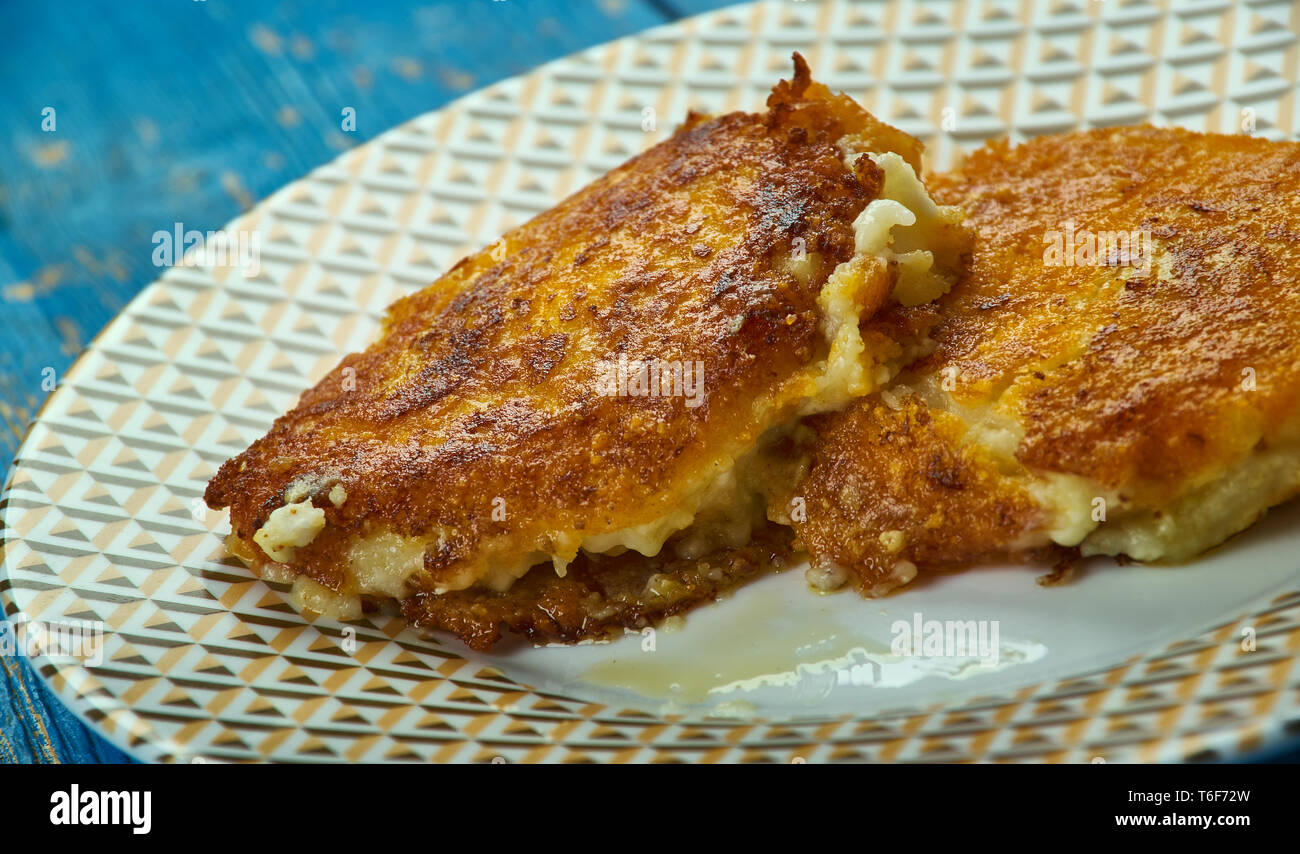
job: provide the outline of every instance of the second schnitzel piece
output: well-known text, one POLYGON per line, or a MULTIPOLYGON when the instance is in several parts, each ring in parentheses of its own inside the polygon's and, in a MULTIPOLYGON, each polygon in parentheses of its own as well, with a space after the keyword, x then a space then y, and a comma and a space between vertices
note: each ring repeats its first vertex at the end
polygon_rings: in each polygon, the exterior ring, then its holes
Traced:
MULTIPOLYGON (((495 618, 466 629, 476 596, 501 594, 539 563, 562 578, 579 553, 656 555, 670 536, 687 557, 744 543, 763 516, 769 469, 755 453, 811 413, 833 409, 879 386, 903 354, 892 342, 864 343, 859 321, 892 300, 917 305, 949 288, 963 247, 957 211, 935 207, 918 178, 920 146, 915 140, 879 122, 848 98, 811 81, 807 65, 796 55, 796 77, 775 87, 765 112, 691 117, 680 131, 502 238, 498 245, 465 259, 431 286, 391 306, 380 339, 366 351, 348 356, 248 450, 223 465, 205 492, 210 507, 230 507, 233 551, 274 574, 292 578, 298 605, 347 618, 361 614, 362 598, 396 599, 413 624, 450 628, 484 646, 494 639, 495 618)), ((677 610, 726 586, 710 578, 672 606, 677 610)), ((621 592, 616 614, 668 613, 667 606, 639 607, 621 592)), ((579 566, 585 591, 605 564, 587 561, 579 566)), ((588 634, 602 634, 624 617, 593 618, 588 634)))
POLYGON ((1082 132, 980 149, 957 172, 931 180, 938 198, 963 207, 977 235, 968 274, 937 305, 891 310, 863 324, 868 337, 878 332, 932 351, 900 375, 897 383, 837 414, 817 417, 809 476, 773 510, 800 508, 793 525, 815 564, 809 580, 831 588, 853 576, 862 592, 877 596, 912 580, 920 570, 961 567, 990 558, 1043 556, 1054 551, 1175 562, 1191 558, 1251 525, 1266 510, 1300 492, 1300 193, 1300 144, 1142 127, 1082 132))

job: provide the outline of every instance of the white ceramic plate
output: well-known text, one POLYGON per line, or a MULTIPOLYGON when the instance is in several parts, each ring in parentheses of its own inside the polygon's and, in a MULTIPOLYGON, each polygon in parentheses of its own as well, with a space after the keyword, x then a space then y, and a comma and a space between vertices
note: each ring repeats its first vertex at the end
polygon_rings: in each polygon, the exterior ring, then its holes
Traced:
POLYGON ((1248 534, 1187 568, 1094 566, 1068 587, 1039 588, 1029 568, 990 568, 931 579, 885 601, 809 595, 799 570, 769 577, 689 616, 684 629, 572 649, 510 645, 494 656, 471 654, 454 641, 423 640, 390 617, 344 624, 302 618, 286 605, 286 587, 265 584, 223 553, 224 515, 204 511, 198 498, 217 465, 253 440, 343 353, 365 346, 388 302, 427 283, 457 260, 668 133, 687 110, 757 109, 797 48, 810 58, 815 75, 926 142, 938 168, 990 136, 1022 137, 1083 126, 1144 121, 1289 139, 1297 132, 1297 11, 1288 0, 1241 3, 918 2, 782 2, 736 7, 587 51, 482 91, 390 131, 282 190, 227 228, 261 235, 261 270, 175 267, 140 295, 61 380, 23 446, 3 500, 3 606, 10 620, 103 622, 103 662, 50 652, 33 662, 62 698, 108 737, 144 759, 538 761, 1157 760, 1240 755, 1294 736, 1300 720, 1299 508, 1278 510, 1248 534), (968 657, 898 656, 890 649, 895 622, 915 619, 997 623, 993 667, 968 657))

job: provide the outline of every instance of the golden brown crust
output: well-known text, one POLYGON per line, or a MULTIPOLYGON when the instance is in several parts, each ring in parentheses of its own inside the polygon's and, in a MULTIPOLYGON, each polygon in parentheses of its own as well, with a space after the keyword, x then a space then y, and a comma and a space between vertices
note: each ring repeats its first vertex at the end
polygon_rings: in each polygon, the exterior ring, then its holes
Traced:
POLYGON ((913 579, 916 567, 934 570, 959 567, 1004 555, 1012 544, 1039 525, 1042 513, 1031 496, 1003 478, 992 461, 978 447, 960 445, 961 422, 952 415, 928 407, 914 395, 890 405, 874 395, 841 412, 809 420, 816 434, 809 475, 796 492, 804 503, 805 520, 796 516, 795 530, 815 565, 834 565, 850 569, 861 593, 878 596, 913 579))
POLYGON ((836 131, 841 139, 841 147, 858 152, 893 152, 898 154, 910 165, 917 176, 922 176, 923 145, 918 139, 876 118, 845 93, 834 93, 823 84, 812 80, 810 68, 800 53, 793 54, 795 73, 791 81, 781 80, 774 87, 767 100, 771 120, 792 127, 803 127, 809 134, 816 134, 825 121, 822 115, 827 111, 834 115, 836 131))
POLYGON ((1044 517, 1027 485, 1038 474, 1078 475, 1133 509, 1155 509, 1229 469, 1256 448, 1294 439, 1300 410, 1300 252, 1300 145, 1142 127, 1087 131, 1035 140, 1015 148, 999 142, 975 152, 957 172, 931 179, 939 202, 962 205, 978 237, 968 273, 935 307, 895 308, 865 322, 863 329, 905 340, 933 337, 934 351, 905 372, 901 382, 925 391, 932 408, 912 397, 897 411, 876 395, 815 423, 822 438, 801 491, 808 504, 808 519, 795 528, 814 558, 854 568, 864 589, 888 589, 897 560, 913 561, 923 569, 956 567, 1045 544, 1044 517), (1150 270, 1087 263, 1086 251, 1070 265, 1045 252, 1073 223, 1077 241, 1106 232, 1139 232, 1151 256, 1150 270), (998 458, 968 427, 992 411, 1013 429, 1010 458, 998 458), (896 554, 881 549, 881 533, 903 531, 906 544, 896 554))
POLYGON ((927 367, 954 367, 961 377, 954 395, 963 400, 985 398, 1007 388, 1026 434, 1016 456, 1034 468, 1076 474, 1152 502, 1164 500, 1200 474, 1242 454, 1283 425, 1300 400, 1300 257, 1292 250, 1300 238, 1300 145, 1251 138, 1139 127, 1098 130, 1040 139, 1013 149, 1001 143, 976 152, 958 173, 936 179, 935 195, 962 204, 980 237, 972 277, 945 302, 938 351, 927 367), (1044 231, 1064 229, 1071 220, 1079 231, 1149 232, 1157 252, 1150 273, 1119 281, 1123 267, 1044 265, 1044 231), (1242 394, 1243 370, 1253 368, 1258 393, 1242 394))
POLYGON ((353 537, 378 531, 440 538, 412 582, 418 590, 459 589, 500 556, 565 552, 580 538, 649 522, 677 507, 711 467, 727 464, 769 427, 791 417, 807 397, 811 366, 827 352, 816 296, 832 269, 853 254, 853 220, 879 190, 880 174, 866 157, 848 171, 834 142, 847 131, 870 131, 864 112, 849 99, 805 96, 811 85, 801 59, 795 82, 775 93, 766 114, 735 113, 708 120, 694 115, 679 132, 503 238, 499 246, 463 260, 437 282, 391 307, 381 339, 366 351, 348 356, 247 451, 223 465, 204 495, 212 508, 229 507, 235 535, 254 551, 253 535, 285 500, 286 487, 301 477, 345 489, 347 500, 336 507, 319 488, 310 498, 326 514, 326 529, 294 555, 291 567, 336 590, 344 584, 339 552, 353 537), (690 408, 681 397, 612 397, 599 394, 600 362, 621 357, 705 364, 702 403, 690 408), (806 278, 790 273, 786 260, 796 239, 802 239, 812 261, 806 278))

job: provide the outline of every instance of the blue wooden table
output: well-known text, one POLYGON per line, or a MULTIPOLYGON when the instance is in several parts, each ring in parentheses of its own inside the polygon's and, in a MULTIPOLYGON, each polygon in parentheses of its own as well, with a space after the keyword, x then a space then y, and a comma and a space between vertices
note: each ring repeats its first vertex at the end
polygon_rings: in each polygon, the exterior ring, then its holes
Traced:
MULTIPOLYGON (((217 228, 284 184, 390 127, 472 90, 598 43, 728 4, 728 0, 474 0, 323 2, 232 0, 142 0, 127 2, 8 3, 0 7, 0 375, 0 460, 9 461, 45 396, 41 382, 48 367, 60 376, 89 340, 158 273, 151 260, 153 232, 177 222, 202 231, 217 228), (340 133, 340 104, 356 108, 356 133, 340 133)), ((0 762, 122 762, 129 758, 90 731, 58 702, 22 659, 0 657, 0 762)))

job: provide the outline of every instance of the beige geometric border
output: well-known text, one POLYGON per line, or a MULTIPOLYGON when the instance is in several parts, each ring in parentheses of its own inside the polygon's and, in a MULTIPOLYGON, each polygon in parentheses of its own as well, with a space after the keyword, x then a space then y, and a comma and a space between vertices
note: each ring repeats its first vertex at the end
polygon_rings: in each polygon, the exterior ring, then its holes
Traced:
POLYGON ((364 340, 377 308, 431 280, 451 263, 667 133, 688 107, 716 110, 757 106, 796 48, 808 55, 815 74, 925 141, 940 165, 989 136, 1019 137, 1086 125, 1153 121, 1235 133, 1248 116, 1257 134, 1283 139, 1297 134, 1298 11, 1291 2, 1199 3, 868 0, 842 3, 779 2, 731 8, 584 52, 484 90, 386 133, 276 194, 228 228, 262 235, 262 270, 249 278, 227 269, 173 268, 129 305, 61 380, 23 444, 0 504, 3 566, 0 601, 9 618, 103 621, 109 629, 104 666, 39 657, 32 662, 60 697, 110 739, 149 760, 654 762, 927 761, 1162 761, 1239 755, 1300 733, 1300 582, 1202 633, 1106 668, 996 696, 972 696, 940 706, 898 709, 864 718, 769 720, 661 717, 529 689, 435 641, 415 639, 398 621, 308 622, 285 605, 285 587, 259 582, 222 552, 217 515, 195 510, 205 482, 222 460, 240 450, 343 352, 364 340), (1239 640, 1249 626, 1258 648, 1244 653, 1239 640))

